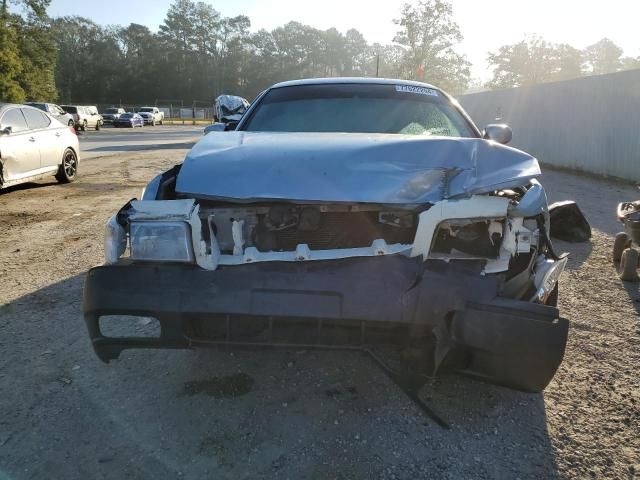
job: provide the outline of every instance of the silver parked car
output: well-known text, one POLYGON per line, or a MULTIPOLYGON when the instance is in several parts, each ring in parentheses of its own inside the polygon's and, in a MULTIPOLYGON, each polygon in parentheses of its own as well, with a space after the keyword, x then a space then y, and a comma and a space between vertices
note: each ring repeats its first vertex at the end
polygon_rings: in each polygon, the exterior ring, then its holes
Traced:
POLYGON ((74 118, 71 114, 66 112, 59 106, 55 104, 50 103, 36 102, 26 102, 25 104, 39 109, 47 113, 61 123, 69 126, 70 127, 74 127, 75 123, 74 118))
POLYGON ((444 368, 525 391, 540 391, 551 381, 564 356, 569 324, 557 308, 558 280, 568 260, 556 252, 550 238, 550 213, 537 159, 506 145, 513 134, 507 125, 492 124, 480 131, 455 100, 439 88, 418 82, 373 78, 304 79, 278 84, 263 92, 243 115, 234 131, 207 134, 194 146, 182 163, 159 175, 147 185, 140 200, 132 200, 108 220, 105 243, 105 265, 91 269, 86 277, 83 309, 93 347, 102 360, 111 361, 127 348, 188 348, 205 345, 359 349, 383 363, 373 349, 394 347, 396 358, 407 359, 402 371, 386 364, 385 371, 411 389, 444 368), (127 336, 112 337, 100 330, 110 315, 131 315, 127 336), (135 328, 136 315, 154 318, 160 334, 142 339, 135 328), (411 372, 415 379, 405 383, 405 372, 411 372))
POLYGON ((67 183, 76 179, 79 160, 79 142, 74 130, 38 109, 22 105, 0 103, 0 189, 17 184, 36 180, 49 176, 54 176, 62 183, 67 183))

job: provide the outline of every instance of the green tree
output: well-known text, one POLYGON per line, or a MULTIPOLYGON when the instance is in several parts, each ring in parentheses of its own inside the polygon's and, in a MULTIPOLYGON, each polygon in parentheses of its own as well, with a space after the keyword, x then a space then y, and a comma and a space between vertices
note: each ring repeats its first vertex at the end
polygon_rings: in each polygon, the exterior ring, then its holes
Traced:
POLYGON ((8 12, 7 0, 3 0, 2 7, 0 14, 0 101, 15 102, 20 102, 24 101, 26 94, 20 85, 18 80, 22 71, 22 64, 17 43, 17 35, 8 12))
POLYGON ((11 0, 11 3, 22 8, 26 15, 26 19, 19 15, 9 13, 9 0, 3 0, 0 4, 0 100, 15 102, 22 102, 26 99, 43 98, 53 99, 56 95, 53 74, 55 63, 55 50, 48 29, 46 13, 50 0, 11 0))
POLYGON ((118 92, 113 94, 110 102, 120 101, 131 102, 154 99, 162 96, 162 87, 164 83, 164 76, 163 51, 159 43, 158 37, 145 26, 133 23, 126 27, 118 29, 116 34, 119 47, 121 51, 121 61, 122 65, 118 72, 117 88, 118 92))
POLYGON ((404 4, 400 19, 394 21, 400 28, 393 41, 402 46, 405 51, 402 62, 402 73, 404 77, 412 79, 425 80, 454 92, 464 90, 468 84, 470 72, 470 64, 463 55, 458 54, 453 47, 463 39, 459 27, 453 19, 452 5, 447 0, 419 0, 416 5, 404 4))
POLYGON ((623 51, 621 48, 608 38, 604 38, 594 44, 587 47, 585 51, 589 73, 594 74, 603 74, 615 72, 622 68, 622 63, 621 58, 623 51))
POLYGON ((640 69, 640 57, 623 57, 621 60, 621 70, 625 70, 640 69))
POLYGON ((22 62, 21 74, 18 81, 25 93, 26 98, 33 101, 51 101, 56 99, 57 93, 55 82, 55 62, 57 53, 50 27, 47 20, 34 14, 30 14, 26 21, 18 17, 16 21, 16 25, 18 45, 22 62))
POLYGON ((552 44, 537 36, 532 36, 515 44, 502 46, 495 52, 489 52, 488 61, 493 70, 493 79, 489 82, 488 87, 493 88, 508 88, 560 80, 575 78, 583 75, 583 52, 567 44, 552 44))
POLYGON ((568 44, 555 45, 555 59, 556 63, 555 70, 551 76, 551 80, 565 80, 579 77, 584 75, 584 53, 580 50, 568 44))
POLYGON ((52 30, 58 51, 59 60, 56 69, 55 78, 62 100, 66 102, 90 103, 113 102, 120 98, 121 74, 123 67, 123 57, 118 36, 118 30, 114 28, 104 28, 85 18, 79 17, 64 17, 53 20, 52 30))

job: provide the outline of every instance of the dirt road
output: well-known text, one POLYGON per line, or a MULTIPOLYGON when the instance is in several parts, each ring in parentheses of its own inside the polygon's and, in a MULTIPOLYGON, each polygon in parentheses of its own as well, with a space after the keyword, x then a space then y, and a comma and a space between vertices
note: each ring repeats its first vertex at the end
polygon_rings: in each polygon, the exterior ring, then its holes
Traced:
POLYGON ((117 363, 101 364, 91 350, 80 310, 83 277, 88 268, 102 261, 103 224, 110 214, 138 193, 150 177, 184 158, 184 143, 156 150, 108 155, 82 163, 79 181, 70 185, 47 184, 0 193, 0 393, 0 479, 173 478, 363 478, 640 478, 640 293, 637 285, 623 284, 616 277, 609 260, 612 237, 618 229, 613 217, 616 202, 639 197, 632 187, 548 170, 543 181, 553 199, 577 199, 594 227, 593 242, 579 245, 557 243, 557 249, 573 252, 567 272, 563 273, 560 306, 572 323, 564 364, 544 394, 525 394, 455 376, 444 376, 423 390, 423 398, 453 426, 448 432, 427 420, 372 362, 359 354, 310 352, 127 351, 117 363))

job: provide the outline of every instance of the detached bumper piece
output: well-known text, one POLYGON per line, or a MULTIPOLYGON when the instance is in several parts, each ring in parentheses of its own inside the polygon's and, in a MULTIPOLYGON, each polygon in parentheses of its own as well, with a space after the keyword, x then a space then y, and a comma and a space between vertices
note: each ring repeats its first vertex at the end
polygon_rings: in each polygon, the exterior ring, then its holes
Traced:
POLYGON ((397 256, 296 263, 264 263, 220 268, 214 271, 181 265, 123 264, 97 267, 89 271, 85 283, 83 310, 92 343, 98 357, 105 362, 116 359, 123 350, 131 348, 186 348, 202 345, 301 347, 306 348, 339 348, 369 351, 372 346, 393 344, 430 353, 435 370, 448 355, 464 360, 455 368, 475 377, 525 391, 540 391, 549 383, 562 360, 567 339, 568 321, 560 318, 557 308, 532 303, 496 298, 497 279, 480 275, 481 266, 468 262, 464 265, 397 256), (153 317, 160 323, 160 334, 157 338, 107 337, 100 329, 100 317, 114 315, 153 317))

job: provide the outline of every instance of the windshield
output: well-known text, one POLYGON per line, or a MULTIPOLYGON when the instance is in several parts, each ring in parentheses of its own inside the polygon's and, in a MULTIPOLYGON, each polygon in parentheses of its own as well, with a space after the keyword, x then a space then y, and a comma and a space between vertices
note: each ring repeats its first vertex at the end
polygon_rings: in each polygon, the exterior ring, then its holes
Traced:
POLYGON ((69 113, 77 113, 77 107, 69 106, 62 106, 61 108, 65 111, 69 113))
POLYGON ((145 107, 139 109, 139 112, 153 113, 153 108, 145 107))
POLYGON ((125 113, 121 115, 120 118, 129 118, 133 117, 133 114, 131 113, 125 113))
POLYGON ((270 91, 262 99, 242 129, 249 131, 292 132, 335 132, 427 135, 457 137, 477 137, 476 133, 462 115, 441 92, 430 88, 388 84, 327 84, 323 85, 305 85, 277 88, 270 91))
POLYGON ((114 114, 118 113, 118 109, 116 108, 109 108, 105 110, 105 113, 110 114, 114 114))

